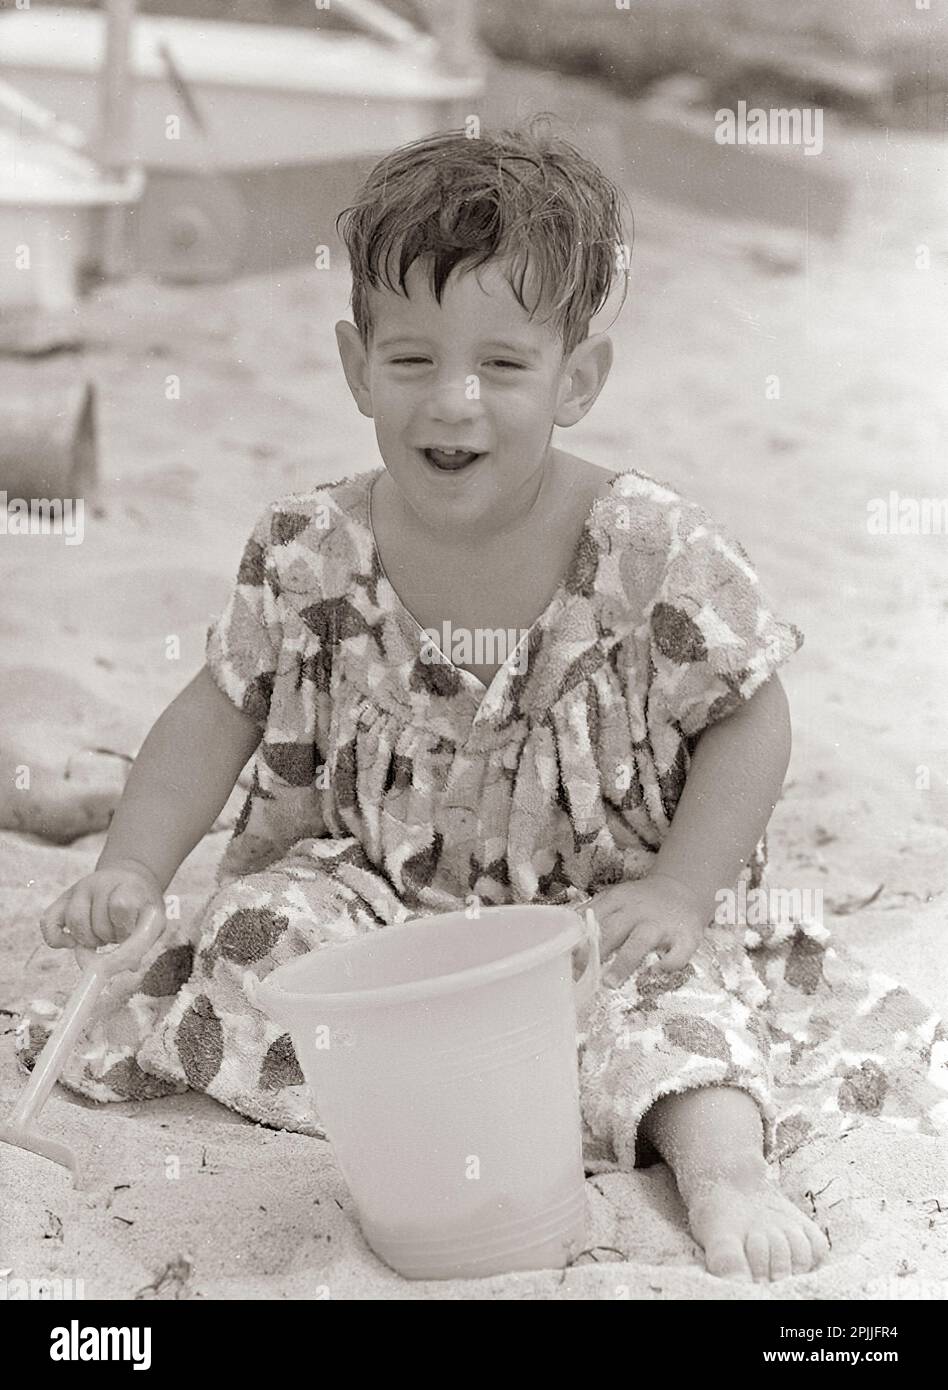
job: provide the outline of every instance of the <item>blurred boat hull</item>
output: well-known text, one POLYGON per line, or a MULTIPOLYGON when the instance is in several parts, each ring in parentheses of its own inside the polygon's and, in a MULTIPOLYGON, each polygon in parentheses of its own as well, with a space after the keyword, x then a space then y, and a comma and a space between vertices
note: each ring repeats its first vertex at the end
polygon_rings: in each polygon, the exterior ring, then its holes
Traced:
MULTIPOLYGON (((396 145, 461 122, 482 89, 480 78, 441 70, 433 40, 395 46, 360 36, 288 27, 140 16, 131 31, 130 69, 135 91, 126 145, 129 162, 147 171, 149 186, 138 213, 129 223, 128 268, 191 279, 311 261, 319 244, 336 245, 328 212, 341 208, 367 166, 396 145), (166 49, 186 84, 184 92, 172 79, 161 50, 166 49)), ((106 33, 102 12, 28 9, 0 15, 0 76, 96 140, 106 33)))

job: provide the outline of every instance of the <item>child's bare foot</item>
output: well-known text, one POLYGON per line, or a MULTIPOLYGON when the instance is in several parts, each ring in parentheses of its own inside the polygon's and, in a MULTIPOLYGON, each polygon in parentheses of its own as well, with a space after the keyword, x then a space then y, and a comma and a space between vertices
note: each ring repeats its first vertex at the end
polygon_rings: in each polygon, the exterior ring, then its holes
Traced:
POLYGON ((830 1247, 822 1231, 781 1192, 769 1166, 762 1159, 746 1161, 703 1182, 696 1182, 684 1195, 691 1232, 704 1249, 707 1271, 719 1277, 766 1282, 809 1272, 824 1259, 830 1247))
POLYGON ((642 1121, 643 1132, 673 1170, 686 1209, 691 1233, 704 1249, 707 1271, 719 1277, 765 1282, 811 1271, 824 1259, 830 1247, 822 1232, 780 1190, 774 1171, 763 1157, 761 1116, 751 1095, 732 1086, 711 1086, 664 1096, 653 1105, 642 1121))

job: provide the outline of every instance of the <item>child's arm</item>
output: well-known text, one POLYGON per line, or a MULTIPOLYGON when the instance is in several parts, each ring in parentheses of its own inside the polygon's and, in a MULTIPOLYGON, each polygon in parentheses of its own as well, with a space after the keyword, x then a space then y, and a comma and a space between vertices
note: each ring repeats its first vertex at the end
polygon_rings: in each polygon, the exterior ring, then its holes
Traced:
POLYGON ((144 907, 153 905, 163 912, 163 893, 180 864, 209 829, 226 802, 240 772, 262 738, 262 729, 218 689, 206 666, 155 722, 134 762, 95 870, 67 889, 42 914, 41 931, 48 945, 59 948, 80 945, 94 948, 103 943, 124 939, 134 928, 144 907))
POLYGON ((692 756, 688 775, 669 830, 656 857, 652 873, 666 875, 693 890, 708 921, 714 916, 717 891, 735 888, 739 876, 763 834, 779 798, 790 757, 792 739, 788 700, 778 677, 774 674, 751 698, 728 717, 703 731, 692 756))
POLYGON ((225 804, 240 772, 260 742, 263 730, 237 707, 219 689, 205 666, 159 717, 144 742, 130 772, 96 869, 131 863, 146 866, 164 890, 183 861, 210 828, 225 804))
POLYGON ((738 877, 761 837, 779 797, 791 752, 791 729, 787 697, 775 674, 744 704, 731 715, 707 728, 699 737, 671 825, 646 879, 616 884, 590 900, 600 929, 602 957, 618 952, 603 977, 606 983, 619 987, 651 950, 664 948, 662 968, 680 969, 694 952, 715 912, 717 891, 736 888, 738 877))

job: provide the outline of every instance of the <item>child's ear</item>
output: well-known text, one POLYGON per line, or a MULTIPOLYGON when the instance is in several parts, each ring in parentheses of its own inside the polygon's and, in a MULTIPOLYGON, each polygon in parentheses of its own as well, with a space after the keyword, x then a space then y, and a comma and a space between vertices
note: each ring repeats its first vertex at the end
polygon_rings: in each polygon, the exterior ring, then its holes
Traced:
POLYGON ((373 418, 372 402, 368 382, 368 364, 366 351, 356 326, 346 321, 339 321, 335 326, 337 344, 343 368, 350 391, 360 412, 368 418, 373 418))
POLYGON ((608 376, 613 360, 613 348, 611 339, 602 333, 590 337, 577 345, 564 367, 554 421, 557 426, 568 427, 582 419, 594 403, 608 376))

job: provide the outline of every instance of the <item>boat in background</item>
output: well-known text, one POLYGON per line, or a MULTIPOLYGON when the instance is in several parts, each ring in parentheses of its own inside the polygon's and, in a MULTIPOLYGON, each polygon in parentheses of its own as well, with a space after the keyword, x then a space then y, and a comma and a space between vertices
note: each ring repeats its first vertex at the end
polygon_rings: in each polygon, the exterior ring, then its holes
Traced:
MULTIPOLYGON (((336 246, 333 220, 368 167, 386 150, 440 128, 462 123, 483 87, 478 70, 465 71, 465 50, 420 31, 371 0, 334 0, 333 10, 372 32, 364 33, 126 14, 127 127, 121 131, 122 161, 147 173, 147 185, 136 216, 125 220, 125 269, 193 280, 314 262, 320 246, 336 246)), ((0 78, 73 124, 91 141, 99 139, 112 5, 103 10, 24 9, 0 14, 0 78)))
POLYGON ((114 180, 84 149, 81 134, 68 126, 63 131, 56 117, 6 84, 0 82, 0 310, 6 315, 38 309, 53 314, 69 311, 78 298, 82 269, 90 255, 94 230, 93 211, 108 207, 133 207, 142 197, 146 180, 142 169, 132 166, 121 180, 114 180))

